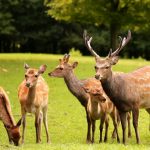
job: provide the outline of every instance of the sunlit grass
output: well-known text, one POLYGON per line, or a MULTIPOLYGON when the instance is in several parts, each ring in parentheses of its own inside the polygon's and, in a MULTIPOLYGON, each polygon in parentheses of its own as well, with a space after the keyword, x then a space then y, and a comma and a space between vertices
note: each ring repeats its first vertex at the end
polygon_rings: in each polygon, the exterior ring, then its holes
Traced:
MULTIPOLYGON (((58 64, 58 59, 64 56, 60 55, 34 54, 0 54, 0 86, 4 87, 8 94, 10 98, 13 113, 16 121, 20 118, 20 106, 19 101, 17 96, 17 92, 18 86, 24 77, 24 67, 23 69, 24 62, 28 63, 32 67, 38 68, 41 64, 45 64, 48 66, 47 70, 43 75, 45 79, 48 83, 50 89, 49 98, 48 118, 49 130, 50 135, 52 144, 46 144, 46 137, 45 132, 43 127, 42 136, 42 144, 35 144, 35 136, 34 119, 34 115, 27 115, 27 124, 25 136, 25 144, 19 147, 9 145, 5 129, 4 128, 2 122, 0 122, 0 150, 6 149, 15 150, 13 149, 24 150, 28 150, 35 149, 40 150, 42 149, 47 150, 51 149, 74 150, 87 150, 104 149, 114 150, 141 149, 149 149, 150 135, 149 130, 149 116, 144 110, 140 110, 139 127, 140 136, 142 145, 137 145, 136 142, 133 126, 132 129, 132 138, 127 140, 127 145, 125 146, 122 144, 117 144, 116 140, 112 140, 111 137, 112 130, 113 130, 112 122, 110 119, 109 136, 107 144, 103 143, 99 144, 99 128, 98 130, 99 122, 98 120, 97 123, 95 138, 95 144, 91 145, 87 145, 85 141, 87 128, 85 113, 84 109, 78 101, 68 90, 63 80, 64 79, 52 78, 48 77, 48 72, 52 71, 58 64)), ((75 73, 79 79, 83 79, 94 76, 95 73, 94 68, 95 61, 93 57, 71 57, 70 60, 71 62, 78 61, 79 63, 78 67, 76 68, 75 73)), ((116 66, 113 67, 113 70, 118 71, 129 72, 135 69, 145 65, 149 65, 150 62, 139 59, 133 60, 125 59, 121 59, 116 66)), ((121 125, 119 131, 120 138, 122 138, 121 125)))

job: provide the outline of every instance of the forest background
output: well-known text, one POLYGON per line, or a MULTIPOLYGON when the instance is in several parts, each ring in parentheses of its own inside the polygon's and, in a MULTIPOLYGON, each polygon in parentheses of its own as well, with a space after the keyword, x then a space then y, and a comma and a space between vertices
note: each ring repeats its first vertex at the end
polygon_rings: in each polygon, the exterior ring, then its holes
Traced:
POLYGON ((102 56, 106 56, 110 48, 113 48, 113 50, 117 47, 118 41, 118 35, 125 36, 130 28, 132 35, 132 40, 124 52, 120 56, 127 58, 136 58, 141 57, 145 59, 150 60, 150 52, 149 48, 150 44, 149 40, 150 34, 150 19, 149 15, 150 5, 150 0, 99 0, 43 0, 0 0, 0 53, 22 53, 26 52, 35 53, 41 53, 62 54, 67 53, 71 51, 78 51, 83 55, 87 55, 91 54, 85 48, 82 36, 83 32, 85 29, 93 36, 93 40, 92 45, 97 52, 102 56))

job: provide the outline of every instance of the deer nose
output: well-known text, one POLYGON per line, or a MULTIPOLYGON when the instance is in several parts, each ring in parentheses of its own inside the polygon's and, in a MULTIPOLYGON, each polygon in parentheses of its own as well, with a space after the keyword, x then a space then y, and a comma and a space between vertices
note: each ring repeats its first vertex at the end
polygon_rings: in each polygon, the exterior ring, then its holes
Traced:
POLYGON ((53 74, 51 72, 47 74, 50 76, 53 74))
POLYGON ((101 75, 97 74, 96 73, 95 78, 99 80, 100 76, 101 75))
POLYGON ((27 87, 30 87, 30 83, 28 81, 26 84, 27 87))

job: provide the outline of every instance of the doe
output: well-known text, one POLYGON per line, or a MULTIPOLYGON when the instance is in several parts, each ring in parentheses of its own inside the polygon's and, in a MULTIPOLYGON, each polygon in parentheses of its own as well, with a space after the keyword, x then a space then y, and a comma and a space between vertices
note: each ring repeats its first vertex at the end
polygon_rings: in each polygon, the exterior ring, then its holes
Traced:
POLYGON ((41 141, 41 123, 42 119, 45 127, 47 139, 47 143, 49 143, 50 142, 48 130, 47 117, 48 99, 48 93, 49 91, 48 86, 44 79, 44 78, 40 75, 44 73, 46 69, 46 65, 41 65, 39 69, 30 68, 26 63, 24 66, 24 67, 26 71, 25 74, 25 78, 19 86, 18 93, 19 100, 21 105, 21 110, 23 122, 22 121, 23 126, 22 137, 22 143, 24 143, 24 135, 26 124, 26 113, 34 113, 35 115, 35 119, 36 137, 36 143, 40 143, 41 141))
POLYGON ((17 124, 16 125, 11 111, 11 109, 10 102, 8 97, 6 93, 2 87, 0 87, 0 121, 1 119, 7 132, 10 144, 13 142, 17 147, 19 145, 19 141, 21 136, 20 135, 20 130, 19 128, 21 124, 21 119, 19 120, 17 124))
POLYGON ((94 142, 94 140, 93 135, 91 140, 91 126, 92 124, 90 116, 89 118, 87 107, 89 98, 89 94, 85 92, 85 91, 82 86, 85 82, 87 83, 91 83, 91 82, 99 84, 99 81, 93 78, 89 78, 84 80, 79 80, 74 73, 74 69, 77 67, 78 63, 79 62, 75 62, 72 64, 68 62, 70 57, 70 55, 69 54, 65 54, 63 58, 64 59, 59 59, 60 63, 59 64, 53 71, 49 73, 49 76, 56 77, 64 78, 64 80, 70 92, 78 99, 81 104, 85 109, 86 113, 88 127, 87 134, 86 142, 89 143, 94 142))

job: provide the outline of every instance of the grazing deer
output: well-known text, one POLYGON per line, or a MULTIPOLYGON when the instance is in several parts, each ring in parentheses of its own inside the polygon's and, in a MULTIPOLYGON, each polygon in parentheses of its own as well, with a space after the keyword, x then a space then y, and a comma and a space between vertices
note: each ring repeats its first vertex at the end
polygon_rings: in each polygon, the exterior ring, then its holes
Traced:
POLYGON ((46 65, 41 65, 39 69, 30 68, 26 63, 24 66, 24 67, 26 70, 25 74, 25 78, 21 84, 20 85, 18 91, 18 95, 21 106, 21 110, 23 121, 22 120, 23 125, 22 138, 22 143, 24 143, 24 135, 26 124, 26 113, 34 113, 35 115, 35 119, 36 137, 36 143, 40 143, 41 141, 41 121, 43 120, 44 125, 45 127, 47 139, 47 142, 50 142, 49 138, 47 121, 47 117, 48 99, 48 91, 49 91, 47 83, 45 81, 41 75, 42 74, 44 73, 46 69, 46 65))
POLYGON ((117 141, 120 142, 119 136, 118 134, 117 125, 119 121, 118 114, 118 112, 116 108, 107 96, 103 90, 103 89, 100 82, 97 82, 97 80, 91 80, 91 82, 84 83, 83 87, 88 95, 89 93, 89 98, 87 106, 88 116, 89 114, 90 119, 92 122, 92 127, 93 131, 92 140, 94 141, 95 123, 95 121, 99 119, 101 120, 100 129, 100 141, 98 142, 102 142, 102 134, 104 121, 106 127, 104 141, 105 142, 107 141, 107 137, 109 122, 108 114, 110 114, 111 117, 115 128, 116 129, 117 137, 117 141))
POLYGON ((19 128, 21 124, 21 118, 15 126, 15 124, 13 116, 11 110, 10 102, 8 97, 6 93, 3 89, 4 88, 0 87, 0 121, 1 119, 3 123, 5 128, 6 128, 7 134, 8 134, 9 142, 12 143, 12 142, 17 146, 19 145, 19 141, 21 136, 20 135, 20 130, 19 128))
POLYGON ((88 127, 87 134, 87 140, 86 138, 87 143, 94 142, 93 139, 91 142, 91 122, 90 118, 88 114, 87 107, 89 96, 89 94, 85 92, 85 91, 82 86, 83 83, 87 82, 91 82, 93 80, 96 84, 96 81, 98 85, 99 83, 99 81, 93 78, 91 78, 84 80, 79 80, 75 75, 73 70, 77 67, 78 63, 79 62, 75 62, 72 64, 68 63, 70 56, 71 55, 65 54, 63 58, 64 59, 59 59, 60 63, 59 64, 53 71, 49 73, 49 76, 56 77, 64 78, 64 80, 70 92, 78 99, 81 104, 85 109, 86 113, 88 127))
POLYGON ((136 138, 137 143, 140 143, 140 140, 138 130, 138 126, 139 108, 145 108, 149 114, 150 112, 150 66, 146 66, 136 70, 130 73, 126 73, 116 74, 112 71, 112 65, 114 65, 118 62, 119 58, 119 56, 118 56, 120 52, 126 44, 130 41, 131 37, 131 33, 132 32, 128 31, 128 36, 123 38, 123 40, 120 36, 120 42, 119 46, 113 53, 111 49, 107 57, 103 59, 94 51, 90 44, 92 40, 92 37, 88 37, 86 32, 84 32, 84 38, 86 46, 95 58, 96 63, 95 68, 96 73, 95 78, 100 80, 102 84, 103 88, 105 92, 109 97, 115 105, 119 111, 122 126, 123 134, 123 141, 124 145, 126 142, 126 138, 125 134, 126 128, 126 118, 127 112, 132 111, 133 117, 133 125, 135 130, 136 138))

